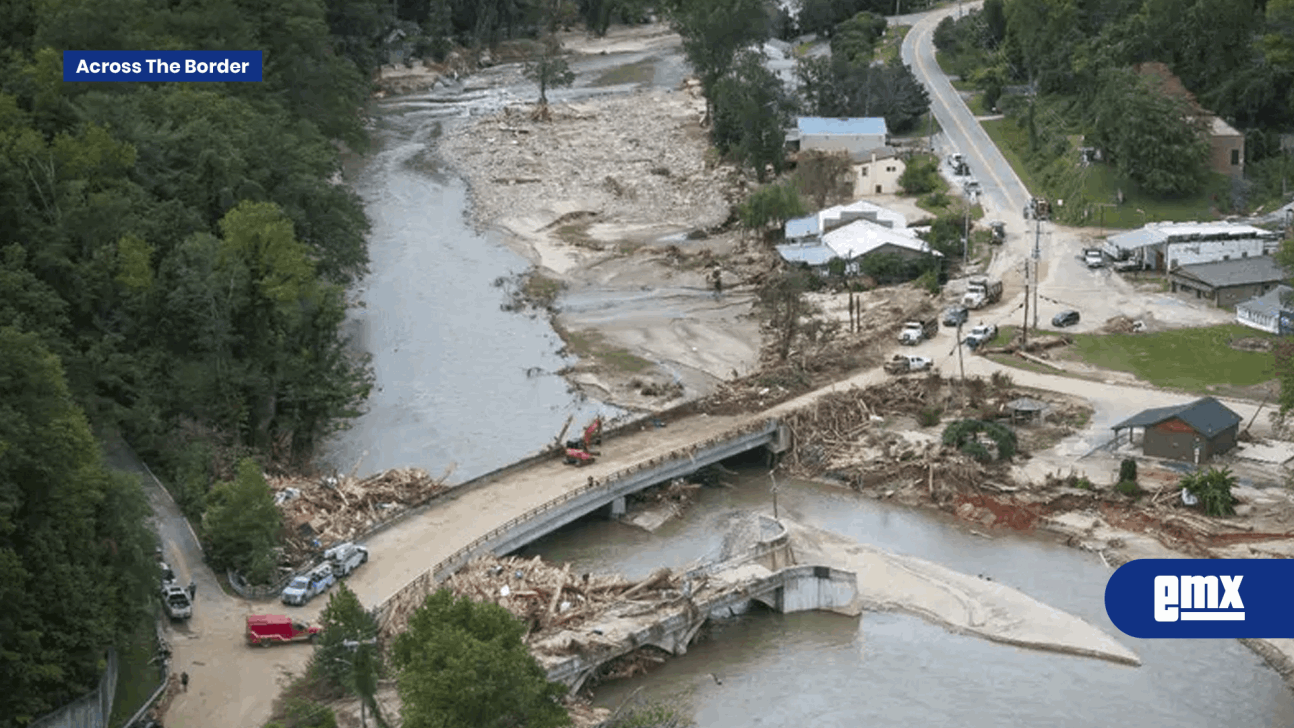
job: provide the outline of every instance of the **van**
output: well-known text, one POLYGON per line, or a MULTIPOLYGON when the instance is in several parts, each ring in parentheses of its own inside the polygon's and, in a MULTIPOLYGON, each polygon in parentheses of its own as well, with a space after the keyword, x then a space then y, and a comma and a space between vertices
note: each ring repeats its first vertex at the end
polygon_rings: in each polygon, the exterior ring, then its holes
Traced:
POLYGON ((321 627, 309 625, 303 621, 292 619, 284 615, 247 615, 246 620, 246 637, 249 644, 266 647, 272 644, 301 641, 313 641, 314 637, 321 631, 321 627))

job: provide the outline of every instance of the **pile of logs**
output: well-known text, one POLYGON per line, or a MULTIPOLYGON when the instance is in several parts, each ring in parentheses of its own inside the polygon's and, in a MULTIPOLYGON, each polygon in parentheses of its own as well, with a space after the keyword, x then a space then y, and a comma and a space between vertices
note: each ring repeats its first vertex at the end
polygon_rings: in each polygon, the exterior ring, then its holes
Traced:
POLYGON ((537 556, 532 559, 486 556, 473 561, 446 580, 443 586, 459 596, 465 596, 473 600, 498 604, 529 625, 527 640, 530 644, 564 630, 574 630, 587 620, 598 616, 610 607, 630 602, 651 604, 677 597, 676 576, 667 568, 658 569, 645 579, 634 582, 617 575, 571 574, 569 563, 561 567, 546 562, 537 556))
POLYGON ((308 561, 323 547, 354 539, 376 525, 445 491, 449 470, 441 478, 434 478, 424 471, 416 468, 398 468, 359 479, 352 476, 331 476, 310 480, 283 478, 270 478, 269 483, 287 528, 286 559, 294 565, 308 561))

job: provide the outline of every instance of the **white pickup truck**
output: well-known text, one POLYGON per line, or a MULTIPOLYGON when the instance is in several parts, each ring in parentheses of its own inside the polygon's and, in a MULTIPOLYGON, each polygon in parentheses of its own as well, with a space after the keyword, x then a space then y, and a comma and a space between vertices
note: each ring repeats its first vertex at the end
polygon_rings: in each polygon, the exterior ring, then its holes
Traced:
POLYGON ((933 360, 925 356, 902 354, 895 354, 893 358, 885 363, 884 370, 891 374, 902 374, 929 370, 933 364, 933 360))
POLYGON ((192 617, 192 602, 188 591, 172 582, 162 587, 161 594, 163 607, 169 617, 175 620, 186 620, 192 617))
POLYGON ((972 328, 965 340, 966 345, 972 350, 976 350, 981 346, 991 341, 997 337, 998 329, 996 325, 992 324, 981 324, 972 328))
POLYGON ((1088 268, 1095 268, 1104 267, 1106 263, 1103 252, 1100 248, 1084 248, 1084 261, 1088 268))
POLYGON ((346 542, 327 549, 324 553, 324 557, 330 566, 335 577, 340 578, 347 576, 358 566, 367 562, 369 553, 365 547, 354 544, 350 542, 346 542))

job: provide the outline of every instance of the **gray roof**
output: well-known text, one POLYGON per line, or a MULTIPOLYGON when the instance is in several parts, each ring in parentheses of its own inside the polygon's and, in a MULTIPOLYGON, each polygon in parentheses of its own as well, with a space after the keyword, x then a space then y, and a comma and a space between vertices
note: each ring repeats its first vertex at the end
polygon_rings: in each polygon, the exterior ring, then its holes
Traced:
POLYGON ((1180 419, 1206 438, 1210 438, 1241 421, 1240 416, 1212 397, 1206 397, 1183 405, 1148 409, 1112 426, 1112 430, 1153 426, 1175 417, 1180 419))
POLYGON ((789 244, 775 246, 778 252, 785 261, 792 263, 798 263, 802 262, 814 267, 825 265, 833 258, 839 257, 833 250, 824 244, 789 244))
POLYGON ((1277 286, 1266 294, 1252 298, 1247 301, 1237 304, 1237 309, 1244 309, 1262 315, 1274 316, 1290 307, 1282 305, 1282 300, 1286 294, 1294 293, 1294 288, 1282 284, 1277 286))
POLYGON ((1150 245, 1157 245, 1162 243, 1187 242, 1198 240, 1247 239, 1258 238, 1264 239, 1273 238, 1273 233, 1250 225, 1227 222, 1189 222, 1185 223, 1167 222, 1156 222, 1147 224, 1140 228, 1108 236, 1108 242, 1121 249, 1129 250, 1150 245))
POLYGON ((1173 274, 1191 278, 1214 288, 1281 281, 1285 280, 1288 276, 1284 269, 1270 256, 1257 256, 1253 257, 1206 263, 1186 265, 1173 270, 1173 274))

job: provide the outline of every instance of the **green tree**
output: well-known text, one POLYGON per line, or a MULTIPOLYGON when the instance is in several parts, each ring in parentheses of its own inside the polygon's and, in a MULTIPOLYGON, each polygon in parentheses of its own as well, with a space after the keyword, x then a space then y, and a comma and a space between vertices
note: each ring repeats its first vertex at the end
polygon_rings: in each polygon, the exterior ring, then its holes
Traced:
POLYGON ((397 636, 390 656, 398 672, 398 688, 402 703, 403 725, 407 728, 474 728, 511 727, 544 728, 569 725, 569 717, 559 701, 566 687, 548 681, 542 667, 535 660, 523 642, 526 627, 503 608, 491 603, 476 603, 465 597, 455 597, 448 589, 442 589, 429 596, 411 617, 407 631, 397 636))
POLYGON ((375 699, 377 681, 382 669, 381 654, 375 643, 378 632, 376 613, 365 609, 355 594, 344 582, 339 582, 320 616, 320 624, 323 628, 314 643, 315 647, 309 668, 311 674, 339 693, 343 691, 355 694, 374 716, 381 716, 375 699))
POLYGON ((869 12, 861 12, 836 26, 831 38, 830 45, 832 56, 840 58, 854 64, 867 64, 871 62, 876 45, 884 35, 888 21, 882 16, 869 12))
POLYGON ((561 47, 555 36, 550 34, 542 40, 542 50, 539 55, 527 63, 524 70, 526 77, 535 82, 539 88, 538 113, 547 115, 547 92, 548 88, 568 87, 574 83, 575 75, 565 58, 561 54, 561 47))
POLYGON ((712 140, 721 153, 752 168, 761 183, 767 180, 769 167, 776 175, 785 168, 786 146, 785 128, 789 127, 794 106, 776 75, 765 66, 761 53, 746 51, 740 54, 730 74, 720 79, 714 89, 713 104, 715 111, 711 135, 712 140))
POLYGON ((58 360, 35 336, 7 326, 0 327, 0 605, 0 655, 0 726, 24 725, 34 718, 93 689, 100 678, 105 650, 133 634, 154 592, 153 538, 147 528, 148 507, 137 480, 106 471, 86 418, 71 396, 58 360))
POLYGON ((683 49, 689 63, 700 79, 703 92, 709 103, 713 102, 717 85, 731 70, 740 51, 769 37, 769 17, 761 0, 677 0, 669 10, 673 26, 683 39, 683 49))
POLYGON ((268 583, 274 575, 275 560, 274 549, 278 546, 282 525, 281 513, 274 502, 272 493, 258 465, 248 457, 239 462, 236 478, 232 481, 218 484, 209 495, 207 508, 202 523, 208 557, 215 568, 233 568, 255 583, 268 583))
POLYGON ((929 94, 908 67, 896 58, 881 66, 854 64, 842 59, 811 58, 797 60, 796 70, 805 112, 818 116, 835 118, 854 117, 884 117, 890 132, 901 133, 913 129, 930 108, 929 94))
POLYGON ((1151 194, 1163 196, 1186 196, 1198 191, 1206 178, 1208 147, 1202 119, 1193 118, 1183 102, 1155 90, 1142 78, 1127 70, 1110 70, 1105 73, 1095 106, 1096 119, 1093 138, 1116 168, 1151 194))
POLYGON ((792 186, 786 183, 766 185, 759 187, 740 205, 738 213, 743 226, 747 229, 758 233, 766 230, 772 225, 780 226, 788 220, 804 215, 806 211, 799 194, 792 186))
POLYGON ((932 155, 923 154, 910 157, 906 162, 904 170, 900 175, 898 183, 907 195, 920 195, 935 191, 939 188, 940 178, 938 168, 939 163, 937 158, 932 155))

